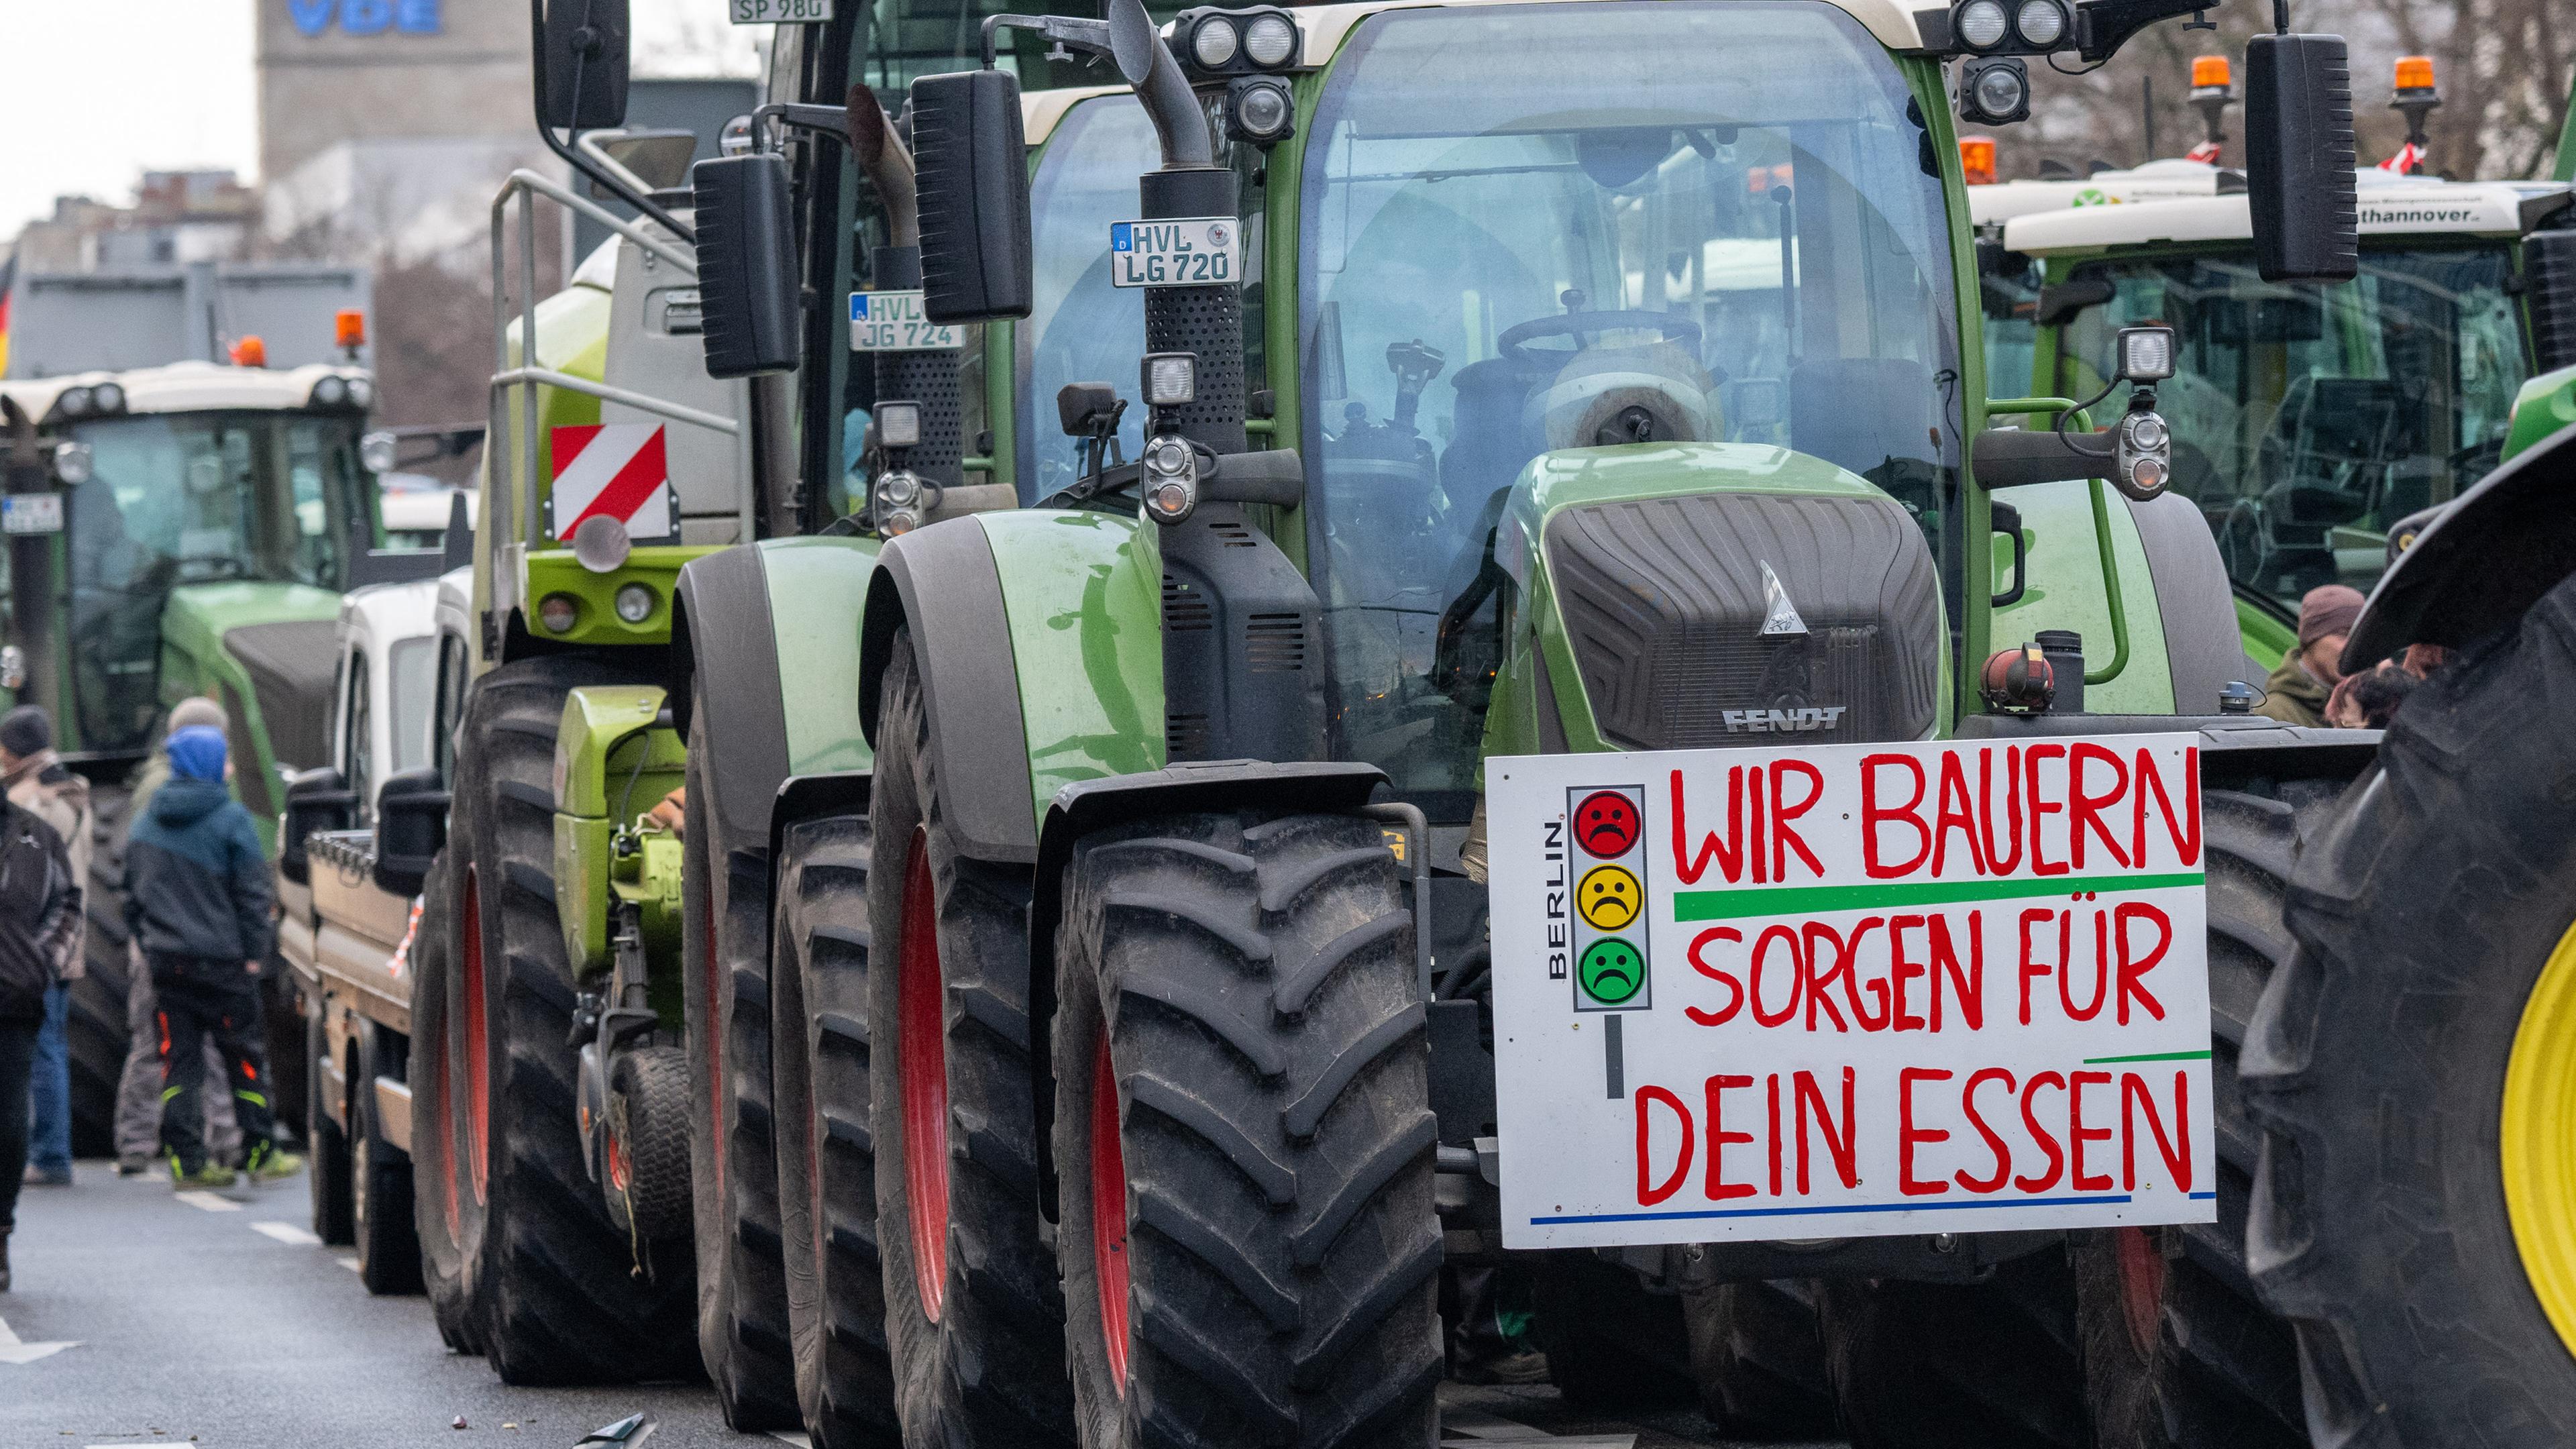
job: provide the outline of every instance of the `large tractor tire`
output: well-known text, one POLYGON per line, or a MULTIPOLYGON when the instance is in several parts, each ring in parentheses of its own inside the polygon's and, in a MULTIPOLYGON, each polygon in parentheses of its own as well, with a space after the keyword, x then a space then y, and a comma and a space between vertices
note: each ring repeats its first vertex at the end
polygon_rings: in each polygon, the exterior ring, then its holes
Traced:
POLYGON ((897 631, 885 676, 871 807, 870 940, 887 945, 890 969, 870 971, 868 1030, 877 1209, 897 1410, 910 1445, 1008 1445, 1021 1449, 1073 1443, 1073 1400, 1065 1365, 1063 1293, 1038 1214, 1026 934, 1027 870, 968 859, 951 838, 909 629, 897 631))
POLYGON ((1689 1333, 1678 1296, 1650 1293, 1632 1272, 1585 1250, 1548 1253, 1535 1268, 1533 1297, 1535 1335, 1548 1360, 1551 1378, 1567 1401, 1582 1408, 1638 1410, 1691 1402, 1693 1395, 1689 1333))
POLYGON ((779 897, 772 982, 774 1073, 780 1148, 778 1163, 784 1261, 799 1406, 815 1449, 899 1445, 878 1238, 869 1074, 869 821, 863 816, 838 816, 798 823, 785 831, 777 875, 779 897))
POLYGON ((484 1350, 505 1382, 526 1386, 669 1378, 692 1372, 698 1362, 688 1330, 695 1298, 692 1265, 685 1251, 654 1252, 616 1232, 587 1167, 576 1115, 578 1055, 568 1042, 576 999, 558 916, 553 876, 554 748, 565 696, 575 686, 631 682, 605 662, 576 656, 543 656, 502 665, 474 682, 460 729, 456 779, 471 801, 464 891, 480 951, 483 1090, 448 1102, 476 1113, 468 1128, 485 1145, 484 1216, 475 1275, 484 1350))
POLYGON ((727 1423, 741 1433, 794 1428, 799 1422, 782 1266, 771 1100, 768 867, 762 859, 730 859, 719 847, 716 778, 706 764, 713 746, 705 699, 692 712, 686 779, 689 827, 683 837, 685 911, 683 989, 692 1107, 689 1186, 693 1205, 698 1344, 727 1423))
POLYGON ((2308 1444, 2291 1326, 2262 1306, 2247 1268, 2245 1235, 2261 1138, 2247 1115, 2238 1067, 2258 1001, 2292 952, 2283 912, 2297 840, 2330 813, 2345 784, 2339 780, 2290 780, 2205 789, 2202 796, 2214 1111, 2217 1139, 2217 1222, 2159 1229, 2125 1228, 2077 1233, 2070 1238, 2089 1405, 2098 1449, 2296 1449, 2308 1444))
POLYGON ((2576 580, 2558 585, 2513 628, 2434 675, 2405 702, 2369 771, 2300 853, 2287 919, 2297 948, 2264 995, 2245 1054, 2244 1086, 2264 1137, 2249 1252, 2266 1299, 2295 1324, 2315 1442, 2338 1449, 2477 1445, 2484 1449, 2537 1449, 2576 1442, 2576 1099, 2576 701, 2576 580))
POLYGON ((1968 1286, 1904 1281, 1829 1281, 1822 1285, 1819 1317, 1829 1381, 1853 1449, 2084 1449, 2090 1443, 2077 1343, 2075 1296, 2066 1256, 2054 1248, 2001 1264, 1986 1281, 1968 1286))
POLYGON ((1059 1239, 1073 1385, 1085 1449, 1212 1444, 1337 1449, 1434 1443, 1442 1366, 1436 1296, 1443 1243, 1431 1200, 1436 1125, 1428 1104, 1425 1016, 1415 979, 1413 922, 1377 824, 1351 815, 1288 815, 1253 823, 1232 814, 1171 817, 1111 830, 1076 844, 1056 947, 1060 1007, 1053 1028, 1059 1239))
POLYGON ((125 839, 132 794, 124 785, 92 784, 91 859, 84 891, 84 975, 73 982, 67 997, 66 1033, 71 1086, 72 1148, 76 1158, 115 1156, 114 1121, 118 1092, 130 1041, 127 1006, 131 978, 123 910, 125 839))
MULTIPOLYGON (((421 1249, 421 1273, 440 1335, 449 1347, 463 1353, 483 1352, 476 1275, 485 1221, 483 1201, 487 1191, 484 1139, 488 1114, 474 1106, 488 1095, 480 932, 467 928, 475 916, 460 909, 453 877, 464 870, 461 854, 451 851, 436 858, 427 876, 421 915, 411 948, 412 1001, 409 1076, 411 1086, 414 1222, 421 1249)), ((451 813, 451 839, 460 842, 470 837, 470 791, 459 791, 451 813)))
POLYGON ((1704 1413, 1731 1436, 1757 1440, 1830 1438, 1837 1422, 1817 1319, 1819 1284, 1805 1280, 1727 1282, 1683 1295, 1682 1304, 1690 1341, 1692 1375, 1704 1413))

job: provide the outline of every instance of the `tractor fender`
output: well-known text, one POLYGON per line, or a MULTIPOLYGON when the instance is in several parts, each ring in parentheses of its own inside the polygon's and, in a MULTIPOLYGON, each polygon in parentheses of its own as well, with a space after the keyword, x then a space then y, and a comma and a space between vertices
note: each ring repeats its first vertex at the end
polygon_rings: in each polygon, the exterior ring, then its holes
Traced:
POLYGON ((1054 943, 1062 912, 1064 876, 1078 838, 1107 826, 1153 816, 1266 808, 1319 812, 1351 811, 1365 805, 1387 776, 1373 764, 1341 762, 1263 762, 1240 760, 1174 764, 1156 771, 1075 782, 1056 792, 1040 828, 1029 920, 1030 988, 1029 1041, 1041 1206, 1049 1222, 1055 1219, 1052 1122, 1051 1022, 1057 1003, 1054 943))
POLYGON ((2576 568, 2576 512, 2565 505, 2569 490, 2576 485, 2576 425, 2569 425, 2531 445, 2459 496, 2427 526, 2381 578, 2351 634, 2341 662, 2345 672, 2370 666, 2415 642, 2461 648, 2511 625, 2576 568))
POLYGON ((692 827, 702 819, 713 822, 718 853, 762 847, 768 836, 767 810, 789 772, 785 712, 766 571, 758 547, 740 545, 693 560, 681 570, 675 591, 668 700, 683 741, 690 737, 695 700, 693 687, 702 682, 714 716, 707 721, 707 739, 723 741, 702 763, 717 787, 713 810, 694 798, 689 802, 692 827))
POLYGON ((871 749, 876 745, 883 677, 898 627, 910 626, 930 727, 930 743, 952 829, 963 852, 978 859, 1022 865, 1036 859, 1036 828, 1027 788, 1030 766, 1016 658, 995 551, 976 516, 929 524, 883 546, 868 587, 861 624, 857 697, 860 726, 871 749))
POLYGON ((2246 677, 2248 664, 2228 576, 2210 529, 2192 500, 2164 492, 2150 501, 2127 501, 2149 568, 2162 631, 2175 713, 2189 715, 2215 710, 2226 684, 2246 677))

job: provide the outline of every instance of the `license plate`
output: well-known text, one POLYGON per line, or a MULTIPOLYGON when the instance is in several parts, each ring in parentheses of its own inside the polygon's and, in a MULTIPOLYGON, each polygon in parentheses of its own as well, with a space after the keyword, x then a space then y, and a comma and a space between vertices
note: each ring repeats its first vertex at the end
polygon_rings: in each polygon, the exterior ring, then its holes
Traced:
POLYGON ((1240 241, 1240 222, 1232 217, 1121 222, 1112 224, 1110 257, 1112 284, 1123 288, 1235 284, 1238 280, 1237 251, 1240 241))
POLYGON ((0 531, 10 535, 59 533, 65 528, 62 498, 59 493, 46 492, 0 496, 0 531))
POLYGON ((851 347, 854 352, 882 352, 956 350, 962 346, 962 332, 958 326, 931 323, 926 317, 922 293, 919 289, 881 292, 854 292, 850 299, 851 347))
POLYGON ((728 0, 730 20, 736 25, 818 22, 834 19, 834 0, 728 0))

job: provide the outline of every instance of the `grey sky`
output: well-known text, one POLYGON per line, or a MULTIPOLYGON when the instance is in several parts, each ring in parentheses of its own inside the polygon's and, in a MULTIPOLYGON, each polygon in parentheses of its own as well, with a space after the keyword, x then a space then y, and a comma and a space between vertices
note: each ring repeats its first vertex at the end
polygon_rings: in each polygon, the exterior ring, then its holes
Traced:
MULTIPOLYGON (((278 0, 7 0, 0 4, 0 48, 9 58, 7 82, 0 85, 0 137, 10 138, 0 162, 0 243, 15 236, 26 221, 50 213, 56 195, 84 193, 103 200, 129 202, 140 171, 226 166, 249 178, 256 170, 257 146, 253 5, 278 0)), ((746 73, 752 63, 749 27, 737 32, 723 22, 723 0, 634 0, 638 70, 651 74, 746 73)))

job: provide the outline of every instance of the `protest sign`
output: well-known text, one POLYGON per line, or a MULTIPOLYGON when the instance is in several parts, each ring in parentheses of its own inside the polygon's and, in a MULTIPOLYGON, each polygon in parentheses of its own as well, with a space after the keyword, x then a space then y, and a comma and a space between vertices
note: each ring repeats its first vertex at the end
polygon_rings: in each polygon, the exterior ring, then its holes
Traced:
POLYGON ((1528 1248, 2214 1221, 2216 1193, 2197 735, 2161 735, 1496 758, 1487 770, 1501 1199, 1506 1246, 1528 1248))

